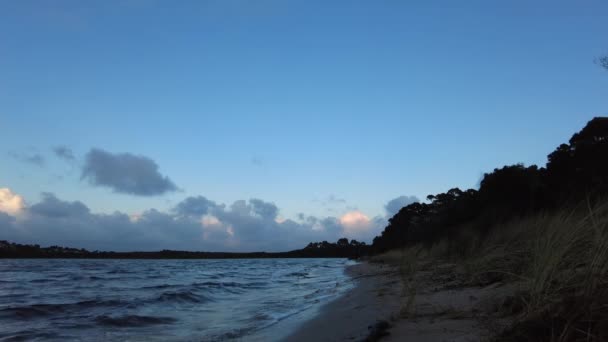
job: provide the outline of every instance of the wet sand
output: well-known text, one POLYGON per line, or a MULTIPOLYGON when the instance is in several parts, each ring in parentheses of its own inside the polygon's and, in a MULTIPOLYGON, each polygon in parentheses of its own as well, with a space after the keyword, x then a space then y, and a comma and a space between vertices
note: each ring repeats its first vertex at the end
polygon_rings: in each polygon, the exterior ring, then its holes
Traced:
POLYGON ((401 283, 394 268, 365 262, 347 268, 346 272, 352 277, 356 283, 354 288, 341 297, 323 307, 319 315, 301 326, 296 332, 288 337, 285 341, 362 341, 370 334, 369 326, 374 324, 379 320, 390 320, 392 315, 399 310, 400 304, 401 283))
POLYGON ((443 263, 430 264, 416 272, 409 287, 405 286, 396 268, 388 265, 364 262, 347 268, 347 273, 355 279, 355 287, 343 296, 323 307, 319 315, 303 324, 296 332, 287 337, 285 341, 409 341, 478 341, 486 339, 496 331, 495 320, 490 324, 488 318, 495 314, 500 301, 513 291, 513 285, 498 283, 481 286, 466 286, 459 278, 458 265, 443 263), (389 327, 386 331, 386 337, 376 334, 379 321, 385 321, 389 327))

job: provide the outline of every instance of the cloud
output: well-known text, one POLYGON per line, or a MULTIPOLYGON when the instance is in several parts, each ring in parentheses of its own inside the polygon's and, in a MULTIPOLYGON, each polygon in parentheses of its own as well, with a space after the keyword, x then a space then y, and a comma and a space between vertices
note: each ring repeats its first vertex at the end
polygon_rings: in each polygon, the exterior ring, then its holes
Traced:
POLYGON ((8 188, 0 188, 0 212, 14 216, 19 214, 25 207, 24 201, 22 197, 14 193, 8 188))
POLYGON ((100 149, 94 148, 87 153, 82 171, 81 178, 88 180, 91 185, 102 186, 111 188, 114 192, 142 196, 153 196, 175 191, 179 188, 166 176, 160 175, 158 165, 151 158, 125 153, 113 154, 100 149))
POLYGON ((73 152, 69 147, 63 146, 57 146, 53 148, 53 152, 54 152, 56 156, 66 161, 71 162, 75 160, 75 157, 73 152))
POLYGON ((215 202, 208 199, 202 196, 198 196, 196 197, 189 197, 184 200, 177 205, 173 210, 173 211, 182 216, 201 216, 205 215, 209 213, 214 209, 220 207, 215 202))
POLYGON ((357 240, 369 241, 381 231, 381 229, 385 227, 385 219, 378 217, 371 219, 366 215, 359 211, 350 211, 340 217, 339 221, 342 227, 342 234, 349 237, 359 239, 357 240))
POLYGON ((39 167, 43 167, 45 164, 45 159, 41 154, 37 153, 31 153, 13 152, 9 152, 9 155, 15 159, 21 162, 35 165, 39 167))
POLYGON ((86 205, 79 201, 64 201, 49 193, 43 193, 41 201, 25 209, 21 219, 15 220, 7 214, 0 213, 0 232, 3 239, 23 243, 35 243, 43 245, 58 245, 71 246, 93 250, 160 250, 164 248, 198 250, 198 249, 219 250, 223 249, 221 244, 205 243, 202 238, 203 228, 199 221, 189 219, 151 209, 146 211, 139 215, 137 220, 132 220, 130 216, 124 213, 100 214, 92 213, 86 205))
POLYGON ((277 217, 278 213, 278 207, 273 203, 265 202, 259 199, 250 199, 249 202, 252 208, 252 212, 258 215, 264 219, 273 220, 277 217))
POLYGON ((41 216, 49 218, 68 217, 79 217, 89 215, 89 208, 80 201, 76 201, 72 202, 62 201, 55 197, 55 195, 51 193, 42 193, 42 201, 30 207, 28 212, 41 216))
POLYGON ((364 214, 358 211, 352 211, 345 214, 340 218, 340 222, 346 229, 355 231, 360 230, 364 230, 368 229, 370 223, 370 219, 364 214))
POLYGON ((398 197, 393 199, 388 202, 384 207, 389 218, 393 216, 402 208, 412 203, 419 202, 418 198, 414 196, 400 196, 398 197))
POLYGON ((44 245, 59 245, 96 250, 159 250, 164 249, 218 251, 284 251, 302 248, 312 241, 334 241, 342 237, 368 242, 385 227, 387 221, 381 217, 370 218, 362 212, 354 211, 339 217, 320 217, 301 215, 298 222, 288 219, 277 220, 279 209, 274 203, 255 198, 248 200, 238 200, 229 205, 220 204, 202 196, 193 196, 184 199, 167 212, 151 209, 135 215, 117 211, 110 214, 93 213, 83 202, 63 200, 51 193, 43 193, 40 200, 31 206, 24 205, 22 197, 7 189, 1 189, 0 196, 3 210, 0 214, 0 232, 3 239, 20 243, 34 243, 44 245))
POLYGON ((15 217, 12 216, 4 212, 0 212, 0 228, 5 228, 10 225, 15 221, 15 217))

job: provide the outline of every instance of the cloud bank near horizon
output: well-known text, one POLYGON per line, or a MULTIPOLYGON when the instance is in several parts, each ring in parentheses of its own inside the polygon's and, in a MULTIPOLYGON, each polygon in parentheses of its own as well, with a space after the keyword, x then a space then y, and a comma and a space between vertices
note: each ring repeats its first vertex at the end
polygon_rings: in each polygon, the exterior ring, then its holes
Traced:
POLYGON ((377 216, 371 218, 358 211, 350 211, 339 217, 319 217, 299 215, 297 219, 280 219, 279 208, 273 203, 258 199, 238 200, 227 206, 201 196, 187 197, 165 213, 152 208, 140 214, 129 214, 118 211, 110 214, 94 213, 82 201, 65 201, 50 193, 42 193, 40 201, 29 206, 23 198, 8 188, 1 188, 0 193, 0 239, 23 243, 34 243, 46 246, 58 245, 96 250, 114 250, 118 251, 171 249, 180 250, 221 251, 284 251, 302 248, 308 243, 314 241, 335 241, 342 237, 369 242, 386 227, 386 217, 377 216))

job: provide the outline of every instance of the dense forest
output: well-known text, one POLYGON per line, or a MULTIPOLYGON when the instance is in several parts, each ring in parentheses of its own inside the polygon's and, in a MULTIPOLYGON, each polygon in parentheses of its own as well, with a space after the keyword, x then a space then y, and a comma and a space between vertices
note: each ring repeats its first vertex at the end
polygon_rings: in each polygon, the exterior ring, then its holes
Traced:
POLYGON ((414 203, 402 208, 397 214, 392 217, 382 234, 374 239, 371 248, 371 254, 377 254, 392 249, 421 243, 431 245, 441 240, 447 241, 452 249, 468 249, 468 242, 462 227, 472 230, 474 234, 483 236, 489 229, 507 221, 541 212, 548 212, 570 207, 575 207, 581 203, 592 205, 608 194, 608 118, 595 117, 579 132, 574 134, 567 144, 562 144, 549 154, 547 163, 545 167, 517 165, 504 166, 484 175, 478 190, 453 188, 444 193, 427 196, 427 203, 414 203))

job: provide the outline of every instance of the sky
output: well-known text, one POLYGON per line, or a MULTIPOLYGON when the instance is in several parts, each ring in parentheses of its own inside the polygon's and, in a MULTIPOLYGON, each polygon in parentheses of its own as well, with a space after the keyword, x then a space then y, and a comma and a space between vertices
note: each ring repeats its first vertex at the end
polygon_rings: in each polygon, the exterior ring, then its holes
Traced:
POLYGON ((92 249, 143 250, 167 248, 201 250, 286 250, 305 246, 309 241, 334 240, 343 236, 368 242, 384 228, 388 218, 404 205, 453 188, 476 188, 483 174, 503 165, 518 163, 544 165, 547 155, 595 116, 608 116, 608 73, 593 61, 608 52, 608 4, 604 1, 460 1, 261 1, 247 0, 187 1, 124 0, 96 1, 0 1, 0 238, 23 243, 58 244, 92 249))

